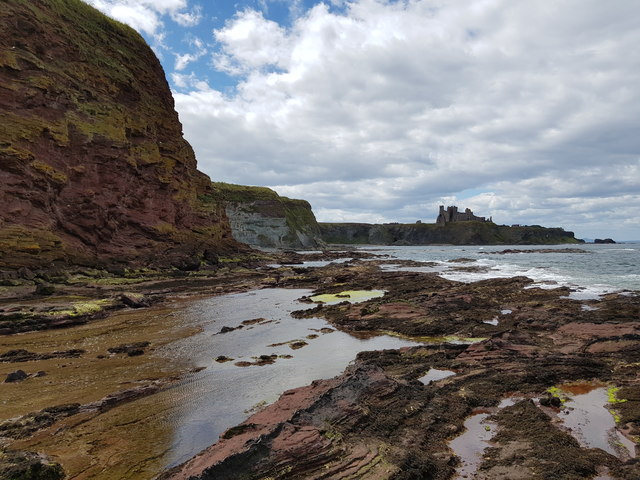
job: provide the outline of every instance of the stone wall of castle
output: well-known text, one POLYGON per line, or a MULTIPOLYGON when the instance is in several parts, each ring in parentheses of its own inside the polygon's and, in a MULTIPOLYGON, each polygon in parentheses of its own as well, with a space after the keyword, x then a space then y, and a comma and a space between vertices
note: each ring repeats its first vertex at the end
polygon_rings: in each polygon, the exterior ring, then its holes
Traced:
POLYGON ((472 211, 467 207, 464 212, 460 212, 457 206, 448 206, 445 211, 445 207, 441 205, 439 208, 439 214, 436 221, 437 224, 444 224, 452 222, 470 221, 487 222, 492 222, 490 217, 487 221, 486 217, 481 217, 474 215, 472 211))

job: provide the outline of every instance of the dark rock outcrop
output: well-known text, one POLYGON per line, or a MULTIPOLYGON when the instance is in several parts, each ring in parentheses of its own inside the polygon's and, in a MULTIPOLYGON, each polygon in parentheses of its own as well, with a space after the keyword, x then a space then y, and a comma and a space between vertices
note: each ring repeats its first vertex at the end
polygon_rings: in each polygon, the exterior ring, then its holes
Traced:
POLYGON ((216 198, 208 177, 197 170, 193 151, 182 135, 182 130, 162 67, 150 48, 134 30, 107 17, 79 0, 40 1, 6 0, 0 10, 0 216, 0 268, 47 268, 53 263, 103 265, 117 260, 162 266, 177 265, 185 259, 212 257, 240 246, 233 240, 223 206, 216 198))
POLYGON ((31 452, 21 452, 0 450, 0 457, 4 460, 0 465, 0 478, 11 480, 16 479, 23 480, 62 480, 65 476, 63 469, 58 463, 52 462, 49 458, 44 455, 31 452))
POLYGON ((616 244, 616 243, 613 239, 609 238, 605 238, 607 239, 595 239, 594 242, 596 244, 616 244))
POLYGON ((56 351, 49 353, 40 353, 32 352, 22 349, 18 349, 14 350, 11 350, 4 353, 0 354, 0 362, 7 362, 12 363, 42 360, 53 358, 78 358, 85 353, 85 350, 79 349, 74 349, 63 351, 56 351))
MULTIPOLYGON (((416 449, 420 448, 413 428, 399 428, 413 422, 428 402, 431 395, 419 386, 411 385, 392 378, 376 367, 360 366, 349 370, 342 376, 285 392, 276 403, 255 414, 242 424, 226 431, 219 442, 188 462, 159 477, 163 479, 225 479, 230 480, 272 478, 292 479, 297 478, 390 478, 400 474, 416 459, 416 449), (383 410, 385 418, 378 416, 383 410)), ((453 469, 433 455, 420 460, 416 478, 436 478, 428 475, 439 471, 443 474, 452 473, 453 469)))
POLYGON ((367 244, 390 245, 420 245, 441 244, 464 245, 524 245, 547 244, 574 244, 583 242, 575 238, 573 232, 566 231, 561 228, 549 228, 538 226, 513 226, 499 225, 489 222, 465 221, 442 224, 428 224, 424 223, 406 224, 323 223, 319 223, 322 239, 326 242, 332 244, 367 244))
POLYGON ((30 376, 24 371, 19 369, 13 372, 9 373, 4 381, 4 383, 12 383, 21 381, 26 379, 30 376))

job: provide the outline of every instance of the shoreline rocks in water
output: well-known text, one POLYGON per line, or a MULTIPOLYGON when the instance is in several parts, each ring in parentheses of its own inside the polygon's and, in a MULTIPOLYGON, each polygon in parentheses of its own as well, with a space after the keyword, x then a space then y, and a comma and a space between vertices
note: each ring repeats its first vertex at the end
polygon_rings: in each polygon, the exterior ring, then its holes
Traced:
POLYGON ((607 239, 594 239, 594 244, 616 244, 617 242, 610 238, 605 238, 607 239))
MULTIPOLYGON (((319 382, 304 395, 286 394, 258 419, 253 417, 225 434, 225 438, 198 457, 212 473, 194 471, 194 462, 185 467, 198 478, 260 478, 271 476, 286 478, 309 478, 321 472, 368 472, 361 478, 450 478, 457 465, 447 442, 461 432, 465 418, 478 408, 493 407, 508 396, 544 398, 548 388, 571 381, 595 380, 620 387, 619 396, 627 401, 613 406, 627 437, 640 434, 640 389, 633 365, 640 362, 637 346, 640 333, 640 301, 636 293, 608 295, 598 300, 598 309, 583 309, 594 302, 566 298, 568 288, 531 288, 532 280, 524 277, 498 278, 465 284, 445 279, 433 273, 381 271, 373 261, 336 264, 297 271, 281 266, 279 287, 315 287, 314 295, 349 290, 385 290, 384 296, 356 304, 345 302, 297 312, 298 317, 321 315, 336 327, 364 338, 383 332, 425 342, 439 342, 432 345, 361 354, 342 376, 319 382), (418 380, 432 368, 455 371, 456 376, 425 386, 418 380), (471 345, 442 344, 453 337, 476 338, 471 345), (499 325, 484 323, 500 315, 499 325)), ((606 468, 622 479, 634 478, 636 466, 609 457, 595 456, 578 446, 565 451, 570 461, 560 465, 552 442, 543 447, 538 459, 507 460, 503 457, 514 442, 505 439, 479 468, 478 478, 487 478, 505 469, 515 476, 541 467, 544 461, 570 475, 606 468)), ((161 302, 177 296, 232 292, 265 286, 262 280, 272 275, 272 270, 190 277, 174 281, 140 283, 139 292, 163 291, 161 302)), ((29 350, 16 348, 0 354, 4 359, 23 358, 35 362, 54 361, 67 355, 70 361, 91 361, 95 352, 81 353, 72 349, 34 354, 29 350)), ((128 351, 148 348, 147 340, 139 340, 148 324, 143 322, 135 342, 104 346, 118 352, 102 360, 153 361, 125 355, 128 351)), ((116 412, 120 405, 134 406, 143 398, 151 398, 163 390, 156 387, 113 396, 104 404, 116 412)), ((246 361, 242 366, 266 366, 281 358, 266 354, 246 361)), ((251 318, 240 323, 247 330, 270 321, 263 318, 251 318)), ((524 409, 523 422, 537 425, 536 410, 524 409)), ((62 418, 45 428, 59 428, 62 418)), ((521 434, 514 429, 511 434, 517 443, 521 434)), ((328 327, 317 331, 318 335, 334 331, 328 327)), ((218 356, 217 362, 231 361, 231 357, 218 356)), ((181 475, 177 469, 164 475, 181 475)), ((292 345, 303 337, 285 342, 292 345)))
MULTIPOLYGON (((383 272, 361 267, 341 267, 340 289, 381 288, 387 292, 384 297, 353 305, 346 303, 297 312, 298 317, 322 315, 339 328, 363 335, 386 331, 420 340, 448 335, 486 337, 470 345, 435 345, 380 352, 363 352, 343 375, 283 394, 278 401, 227 432, 220 441, 187 462, 161 475, 161 479, 191 479, 336 478, 351 471, 358 478, 417 478, 450 479, 458 464, 447 443, 462 431, 464 421, 472 412, 495 406, 507 398, 542 398, 541 404, 555 406, 558 402, 546 392, 569 382, 594 381, 623 386, 620 392, 624 401, 611 406, 619 418, 619 431, 629 437, 640 435, 640 382, 632 366, 639 362, 640 298, 637 294, 603 296, 596 310, 583 310, 585 302, 566 298, 567 288, 530 288, 531 280, 524 277, 490 279, 467 284, 447 280, 433 274, 410 272, 383 272), (446 381, 423 385, 419 380, 431 367, 457 372, 446 381), (497 326, 483 321, 508 310, 497 326)), ((640 473, 639 462, 622 460, 600 450, 584 448, 548 418, 537 404, 529 400, 502 409, 496 417, 500 434, 494 437, 494 445, 484 454, 474 478, 537 478, 533 472, 543 472, 542 478, 582 479, 606 470, 617 479, 636 479, 640 473)), ((325 293, 330 287, 320 287, 315 293, 325 293)), ((324 273, 337 271, 328 266, 324 273)))

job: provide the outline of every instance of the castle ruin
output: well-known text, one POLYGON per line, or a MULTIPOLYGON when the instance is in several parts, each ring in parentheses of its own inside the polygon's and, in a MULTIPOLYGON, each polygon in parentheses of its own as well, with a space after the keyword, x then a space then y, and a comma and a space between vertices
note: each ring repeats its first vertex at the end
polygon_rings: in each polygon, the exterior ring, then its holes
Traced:
POLYGON ((486 217, 481 217, 474 215, 472 211, 467 207, 464 212, 459 212, 457 206, 448 206, 445 211, 445 207, 441 205, 439 208, 439 214, 435 223, 443 225, 452 222, 470 221, 487 222, 492 222, 491 216, 487 221, 486 217))

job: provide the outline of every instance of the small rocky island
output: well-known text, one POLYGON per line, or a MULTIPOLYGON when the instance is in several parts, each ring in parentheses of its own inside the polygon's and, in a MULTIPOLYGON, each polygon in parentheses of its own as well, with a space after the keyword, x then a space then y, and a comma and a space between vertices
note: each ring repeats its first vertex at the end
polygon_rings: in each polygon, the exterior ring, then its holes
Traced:
MULTIPOLYGON (((500 226, 469 211, 441 210, 444 222, 429 224, 317 224, 308 203, 284 198, 267 189, 217 184, 197 169, 194 152, 184 138, 170 91, 157 57, 134 30, 106 17, 79 0, 3 0, 0 13, 0 285, 0 478, 9 480, 116 479, 422 479, 449 480, 462 473, 483 480, 505 478, 573 480, 595 478, 640 479, 637 449, 640 432, 640 295, 635 291, 611 293, 595 299, 572 298, 569 286, 539 285, 522 276, 459 283, 428 271, 389 270, 384 267, 429 267, 430 263, 386 258, 372 251, 344 248, 307 253, 254 250, 245 242, 283 248, 314 247, 329 243, 394 244, 528 244, 579 243, 569 231, 533 226, 500 226), (221 435, 183 458, 172 456, 177 447, 195 439, 177 435, 184 410, 196 409, 195 431, 208 420, 191 394, 208 372, 228 375, 232 386, 240 371, 261 374, 314 349, 314 343, 344 335, 364 342, 384 335, 411 345, 379 351, 361 351, 341 374, 295 387, 268 401, 258 397, 221 435), (604 398, 592 413, 606 415, 614 441, 594 445, 576 437, 565 421, 578 398, 588 394, 604 398), (283 320, 283 312, 305 334, 266 343, 255 356, 221 350, 244 336, 261 339, 283 320), (258 301, 259 315, 241 316, 259 292, 287 293, 297 299, 288 311, 279 300, 274 303, 275 314, 258 301), (207 310, 212 298, 237 300, 232 311, 207 310), (455 440, 481 453, 470 460, 455 447, 455 440)), ((457 268, 477 271, 484 268, 460 258, 449 261, 457 268)), ((343 347, 322 349, 315 363, 322 365, 343 347)), ((228 404, 237 403, 247 392, 240 392, 228 404)), ((566 249, 562 255, 587 255, 566 249)))

